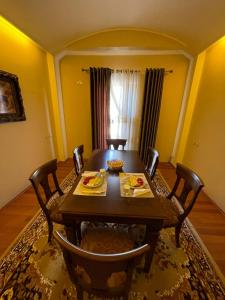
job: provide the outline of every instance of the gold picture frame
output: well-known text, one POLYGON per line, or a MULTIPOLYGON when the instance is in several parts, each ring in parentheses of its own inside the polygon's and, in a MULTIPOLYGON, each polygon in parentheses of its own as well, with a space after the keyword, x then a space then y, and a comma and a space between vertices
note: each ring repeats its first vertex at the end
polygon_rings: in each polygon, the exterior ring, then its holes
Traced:
POLYGON ((3 71, 0 70, 0 123, 22 121, 26 120, 25 112, 24 111, 23 102, 19 85, 18 77, 16 75, 3 71))

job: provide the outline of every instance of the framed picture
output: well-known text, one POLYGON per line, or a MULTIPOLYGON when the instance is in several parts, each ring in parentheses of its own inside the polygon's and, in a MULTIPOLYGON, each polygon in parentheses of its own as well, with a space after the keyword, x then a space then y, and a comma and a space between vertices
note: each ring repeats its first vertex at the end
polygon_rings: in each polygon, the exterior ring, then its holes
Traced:
POLYGON ((18 77, 15 75, 4 71, 0 71, 0 123, 8 122, 21 121, 26 120, 25 114, 24 111, 23 102, 19 85, 18 77))

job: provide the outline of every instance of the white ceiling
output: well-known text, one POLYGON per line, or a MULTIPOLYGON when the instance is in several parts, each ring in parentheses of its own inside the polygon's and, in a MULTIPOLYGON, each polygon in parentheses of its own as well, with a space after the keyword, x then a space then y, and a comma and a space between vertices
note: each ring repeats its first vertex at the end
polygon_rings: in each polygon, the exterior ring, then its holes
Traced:
POLYGON ((116 28, 138 28, 147 29, 172 36, 177 39, 186 44, 186 49, 192 53, 197 53, 204 49, 219 38, 225 34, 225 0, 0 0, 0 4, 1 14, 12 23, 47 50, 51 52, 60 51, 68 43, 87 35, 102 30, 116 28))

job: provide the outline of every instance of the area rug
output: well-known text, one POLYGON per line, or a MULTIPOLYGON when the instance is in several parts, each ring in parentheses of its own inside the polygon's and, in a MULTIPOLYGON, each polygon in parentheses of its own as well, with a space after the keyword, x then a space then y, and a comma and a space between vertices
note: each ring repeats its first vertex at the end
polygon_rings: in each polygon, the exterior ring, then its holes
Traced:
MULTIPOLYGON (((149 274, 144 274, 141 265, 137 267, 134 273, 131 289, 129 296, 129 300, 155 300, 159 299, 166 300, 176 299, 180 300, 199 299, 211 299, 220 300, 225 299, 225 290, 224 279, 218 271, 189 222, 187 221, 182 228, 181 237, 181 248, 175 248, 175 238, 173 229, 161 230, 160 237, 155 253, 149 274)), ((61 251, 54 241, 50 246, 47 242, 48 234, 47 224, 43 215, 40 211, 32 221, 20 235, 17 240, 0 261, 0 300, 17 299, 25 300, 28 299, 56 300, 61 299, 76 300, 76 289, 72 284, 68 275, 61 251)), ((154 185, 158 193, 165 196, 169 193, 168 186, 158 171, 154 180, 154 185)), ((70 189, 75 177, 73 170, 66 178, 61 185, 62 189, 66 192, 70 189)), ((56 229, 63 230, 59 225, 56 229)))

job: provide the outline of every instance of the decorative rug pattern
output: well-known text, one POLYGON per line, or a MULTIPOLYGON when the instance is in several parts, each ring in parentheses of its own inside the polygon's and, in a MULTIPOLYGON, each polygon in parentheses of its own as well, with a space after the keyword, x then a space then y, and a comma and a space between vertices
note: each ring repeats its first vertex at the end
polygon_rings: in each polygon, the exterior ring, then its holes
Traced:
MULTIPOLYGON (((135 270, 129 295, 129 300, 155 300, 159 299, 166 300, 212 299, 219 300, 225 299, 225 288, 223 278, 218 275, 211 261, 202 247, 202 244, 194 233, 189 222, 185 222, 182 229, 181 236, 181 248, 176 248, 175 243, 174 229, 166 229, 161 231, 159 241, 156 248, 151 268, 149 274, 144 274, 140 265, 135 270)), ((25 229, 13 246, 0 261, 0 300, 17 299, 25 300, 29 299, 56 300, 61 299, 76 300, 76 289, 72 284, 69 278, 60 248, 55 243, 47 244, 48 230, 45 218, 41 212, 40 212, 25 229)), ((161 175, 157 173, 153 183, 158 193, 165 196, 169 193, 168 187, 161 175)), ((68 192, 75 178, 73 170, 65 179, 61 185, 64 192, 68 192)), ((57 229, 63 230, 62 226, 56 225, 57 229)), ((87 299, 96 299, 90 297, 87 299)))

